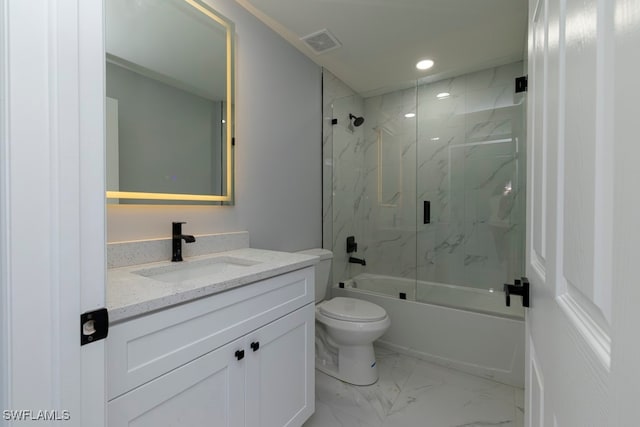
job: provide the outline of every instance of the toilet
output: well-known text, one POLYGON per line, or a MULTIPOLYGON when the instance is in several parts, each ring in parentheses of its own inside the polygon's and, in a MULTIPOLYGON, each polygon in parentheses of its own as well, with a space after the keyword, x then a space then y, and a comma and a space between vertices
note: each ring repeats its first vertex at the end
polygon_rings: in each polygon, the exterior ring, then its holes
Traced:
POLYGON ((317 256, 321 259, 316 266, 315 274, 316 328, 315 344, 316 350, 316 368, 321 371, 342 381, 356 385, 371 385, 379 379, 373 347, 373 342, 384 334, 390 325, 390 320, 384 308, 370 302, 353 298, 338 297, 328 300, 324 300, 330 286, 329 279, 333 252, 323 249, 310 249, 299 253, 317 256))

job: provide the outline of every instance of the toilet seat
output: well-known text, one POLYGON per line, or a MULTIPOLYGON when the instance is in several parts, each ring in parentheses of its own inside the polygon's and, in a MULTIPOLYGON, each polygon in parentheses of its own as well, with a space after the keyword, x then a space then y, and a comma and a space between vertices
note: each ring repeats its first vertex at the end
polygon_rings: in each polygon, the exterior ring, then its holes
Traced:
POLYGON ((381 307, 368 301, 360 300, 353 298, 337 297, 328 301, 322 302, 318 307, 320 313, 330 318, 338 320, 356 322, 374 322, 382 320, 387 317, 386 311, 381 307))

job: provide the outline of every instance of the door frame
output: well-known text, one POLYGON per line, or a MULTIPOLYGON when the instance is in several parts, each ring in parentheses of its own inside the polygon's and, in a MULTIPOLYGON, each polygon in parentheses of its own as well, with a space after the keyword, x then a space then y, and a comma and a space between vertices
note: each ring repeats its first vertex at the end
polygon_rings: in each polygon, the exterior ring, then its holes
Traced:
POLYGON ((31 2, 16 0, 0 0, 0 164, 0 410, 33 411, 26 419, 37 416, 37 411, 47 411, 57 417, 71 417, 64 425, 98 427, 105 426, 105 347, 104 340, 80 347, 80 313, 105 306, 105 276, 104 121, 104 41, 102 0, 62 0, 31 2))

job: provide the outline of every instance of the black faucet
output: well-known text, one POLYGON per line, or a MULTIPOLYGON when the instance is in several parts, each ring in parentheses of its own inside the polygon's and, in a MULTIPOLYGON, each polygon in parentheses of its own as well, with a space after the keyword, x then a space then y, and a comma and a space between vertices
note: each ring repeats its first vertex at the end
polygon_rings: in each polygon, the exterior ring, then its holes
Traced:
POLYGON ((366 261, 363 259, 358 258, 354 257, 349 257, 349 258, 348 262, 351 263, 361 264, 362 266, 366 266, 366 261))
POLYGON ((178 262, 183 261, 181 244, 183 239, 184 239, 186 243, 191 243, 197 241, 193 235, 186 235, 182 234, 182 224, 185 224, 185 222, 172 222, 172 262, 178 262))

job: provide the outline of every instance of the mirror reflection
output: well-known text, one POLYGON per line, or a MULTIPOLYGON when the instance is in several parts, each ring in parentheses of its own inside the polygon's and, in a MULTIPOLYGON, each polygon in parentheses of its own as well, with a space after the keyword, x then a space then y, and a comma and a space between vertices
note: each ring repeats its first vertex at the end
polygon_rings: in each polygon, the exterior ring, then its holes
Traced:
POLYGON ((192 0, 143 1, 121 0, 107 0, 106 5, 106 52, 107 197, 114 203, 148 203, 159 200, 163 203, 208 202, 232 203, 232 164, 231 141, 233 136, 232 63, 233 24, 220 16, 202 3, 192 0))

